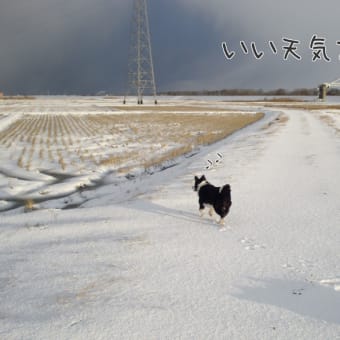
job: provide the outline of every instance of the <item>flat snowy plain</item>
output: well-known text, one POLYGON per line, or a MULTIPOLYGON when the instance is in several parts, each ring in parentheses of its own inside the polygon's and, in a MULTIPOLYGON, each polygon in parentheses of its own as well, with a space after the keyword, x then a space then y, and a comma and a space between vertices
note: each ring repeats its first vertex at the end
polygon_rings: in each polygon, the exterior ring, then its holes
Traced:
POLYGON ((263 107, 261 103, 219 103, 227 108, 263 110, 266 114, 264 119, 189 157, 181 157, 173 167, 148 175, 141 175, 116 185, 104 185, 82 194, 89 198, 76 209, 60 210, 56 202, 42 209, 26 213, 19 209, 0 214, 0 339, 340 339, 340 181, 340 111, 328 108, 311 111, 313 103, 304 110, 291 107, 263 107), (231 184, 233 205, 224 227, 220 228, 209 216, 199 218, 197 196, 191 189, 194 175, 204 173, 214 185, 231 184), (207 161, 221 160, 206 170, 207 161))

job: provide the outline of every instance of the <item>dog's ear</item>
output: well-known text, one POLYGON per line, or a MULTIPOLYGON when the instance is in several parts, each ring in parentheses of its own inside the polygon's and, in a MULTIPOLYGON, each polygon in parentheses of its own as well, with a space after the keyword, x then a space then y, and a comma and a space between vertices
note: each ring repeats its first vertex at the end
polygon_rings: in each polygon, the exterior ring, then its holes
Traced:
POLYGON ((198 179, 198 177, 196 176, 194 178, 196 182, 198 179))
POLYGON ((201 180, 201 181, 205 181, 206 179, 205 175, 202 175, 201 180))

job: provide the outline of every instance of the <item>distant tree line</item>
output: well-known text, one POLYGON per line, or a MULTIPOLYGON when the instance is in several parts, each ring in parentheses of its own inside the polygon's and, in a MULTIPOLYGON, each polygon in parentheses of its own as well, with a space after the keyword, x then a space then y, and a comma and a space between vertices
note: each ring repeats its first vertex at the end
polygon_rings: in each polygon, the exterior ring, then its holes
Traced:
MULTIPOLYGON (((178 96, 193 96, 197 95, 202 96, 318 96, 318 89, 316 88, 311 89, 307 88, 301 88, 290 90, 280 88, 274 90, 252 89, 231 89, 213 90, 209 90, 189 91, 191 90, 183 91, 170 91, 159 93, 163 95, 178 96)), ((331 95, 340 96, 340 89, 331 89, 327 91, 327 95, 331 95)))
MULTIPOLYGON (((12 99, 19 100, 32 100, 36 98, 34 96, 20 95, 11 96, 3 95, 3 94, 1 95, 0 96, 0 100, 8 100, 12 99)), ((1 92, 0 93, 1 94, 1 92)))

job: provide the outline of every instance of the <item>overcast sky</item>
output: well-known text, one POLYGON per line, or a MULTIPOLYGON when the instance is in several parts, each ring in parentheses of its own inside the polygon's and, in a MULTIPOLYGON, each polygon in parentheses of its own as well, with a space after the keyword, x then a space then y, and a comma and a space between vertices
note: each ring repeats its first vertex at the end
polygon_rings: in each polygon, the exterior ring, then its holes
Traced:
MULTIPOLYGON (((339 23, 340 0, 313 1, 309 0, 232 0, 148 0, 148 7, 157 90, 189 90, 235 88, 284 88, 315 87, 321 83, 340 78, 340 36, 339 23), (299 41, 294 52, 302 59, 298 59, 291 53, 284 61, 285 48, 289 45, 283 38, 299 41), (229 51, 235 53, 232 59, 226 59, 221 46, 222 41, 226 43, 229 51), (256 59, 252 47, 252 42, 257 54, 263 52, 262 58, 256 59), (316 39, 313 48, 309 48, 314 35, 316 39), (241 48, 241 40, 245 47, 241 48)), ((29 94, 47 93, 88 94, 104 91, 116 94, 124 93, 126 85, 129 32, 133 0, 0 0, 0 91, 10 94, 22 93, 29 94)))

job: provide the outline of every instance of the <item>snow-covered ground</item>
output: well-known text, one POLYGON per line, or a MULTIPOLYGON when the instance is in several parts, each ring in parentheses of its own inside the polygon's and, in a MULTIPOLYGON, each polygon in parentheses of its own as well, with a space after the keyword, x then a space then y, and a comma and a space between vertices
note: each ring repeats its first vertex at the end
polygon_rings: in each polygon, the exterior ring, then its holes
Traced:
POLYGON ((83 195, 84 191, 91 190, 105 183, 117 183, 145 172, 155 171, 154 167, 169 167, 169 159, 173 160, 183 154, 197 153, 202 144, 209 144, 224 137, 234 131, 261 118, 263 114, 251 108, 246 110, 235 107, 231 109, 224 103, 174 98, 162 99, 160 105, 148 105, 138 106, 133 102, 123 105, 120 98, 90 97, 38 97, 34 99, 0 100, 0 213, 29 205, 39 209, 48 207, 59 208, 73 207, 82 203, 93 195, 83 195))
POLYGON ((2 214, 0 222, 0 339, 336 339, 340 339, 340 184, 339 180, 340 166, 339 113, 335 111, 315 112, 284 109, 278 119, 278 113, 268 114, 265 119, 245 129, 189 158, 183 158, 178 165, 150 176, 139 177, 117 185, 104 186, 93 191, 89 200, 79 208, 71 210, 45 209, 28 213, 2 214), (203 172, 214 185, 231 184, 233 204, 224 228, 220 229, 208 216, 199 218, 197 194, 192 191, 193 176, 203 172), (218 153, 224 158, 212 168, 206 170, 207 160, 219 160, 218 153), (330 116, 332 120, 321 118, 325 115, 330 116))

